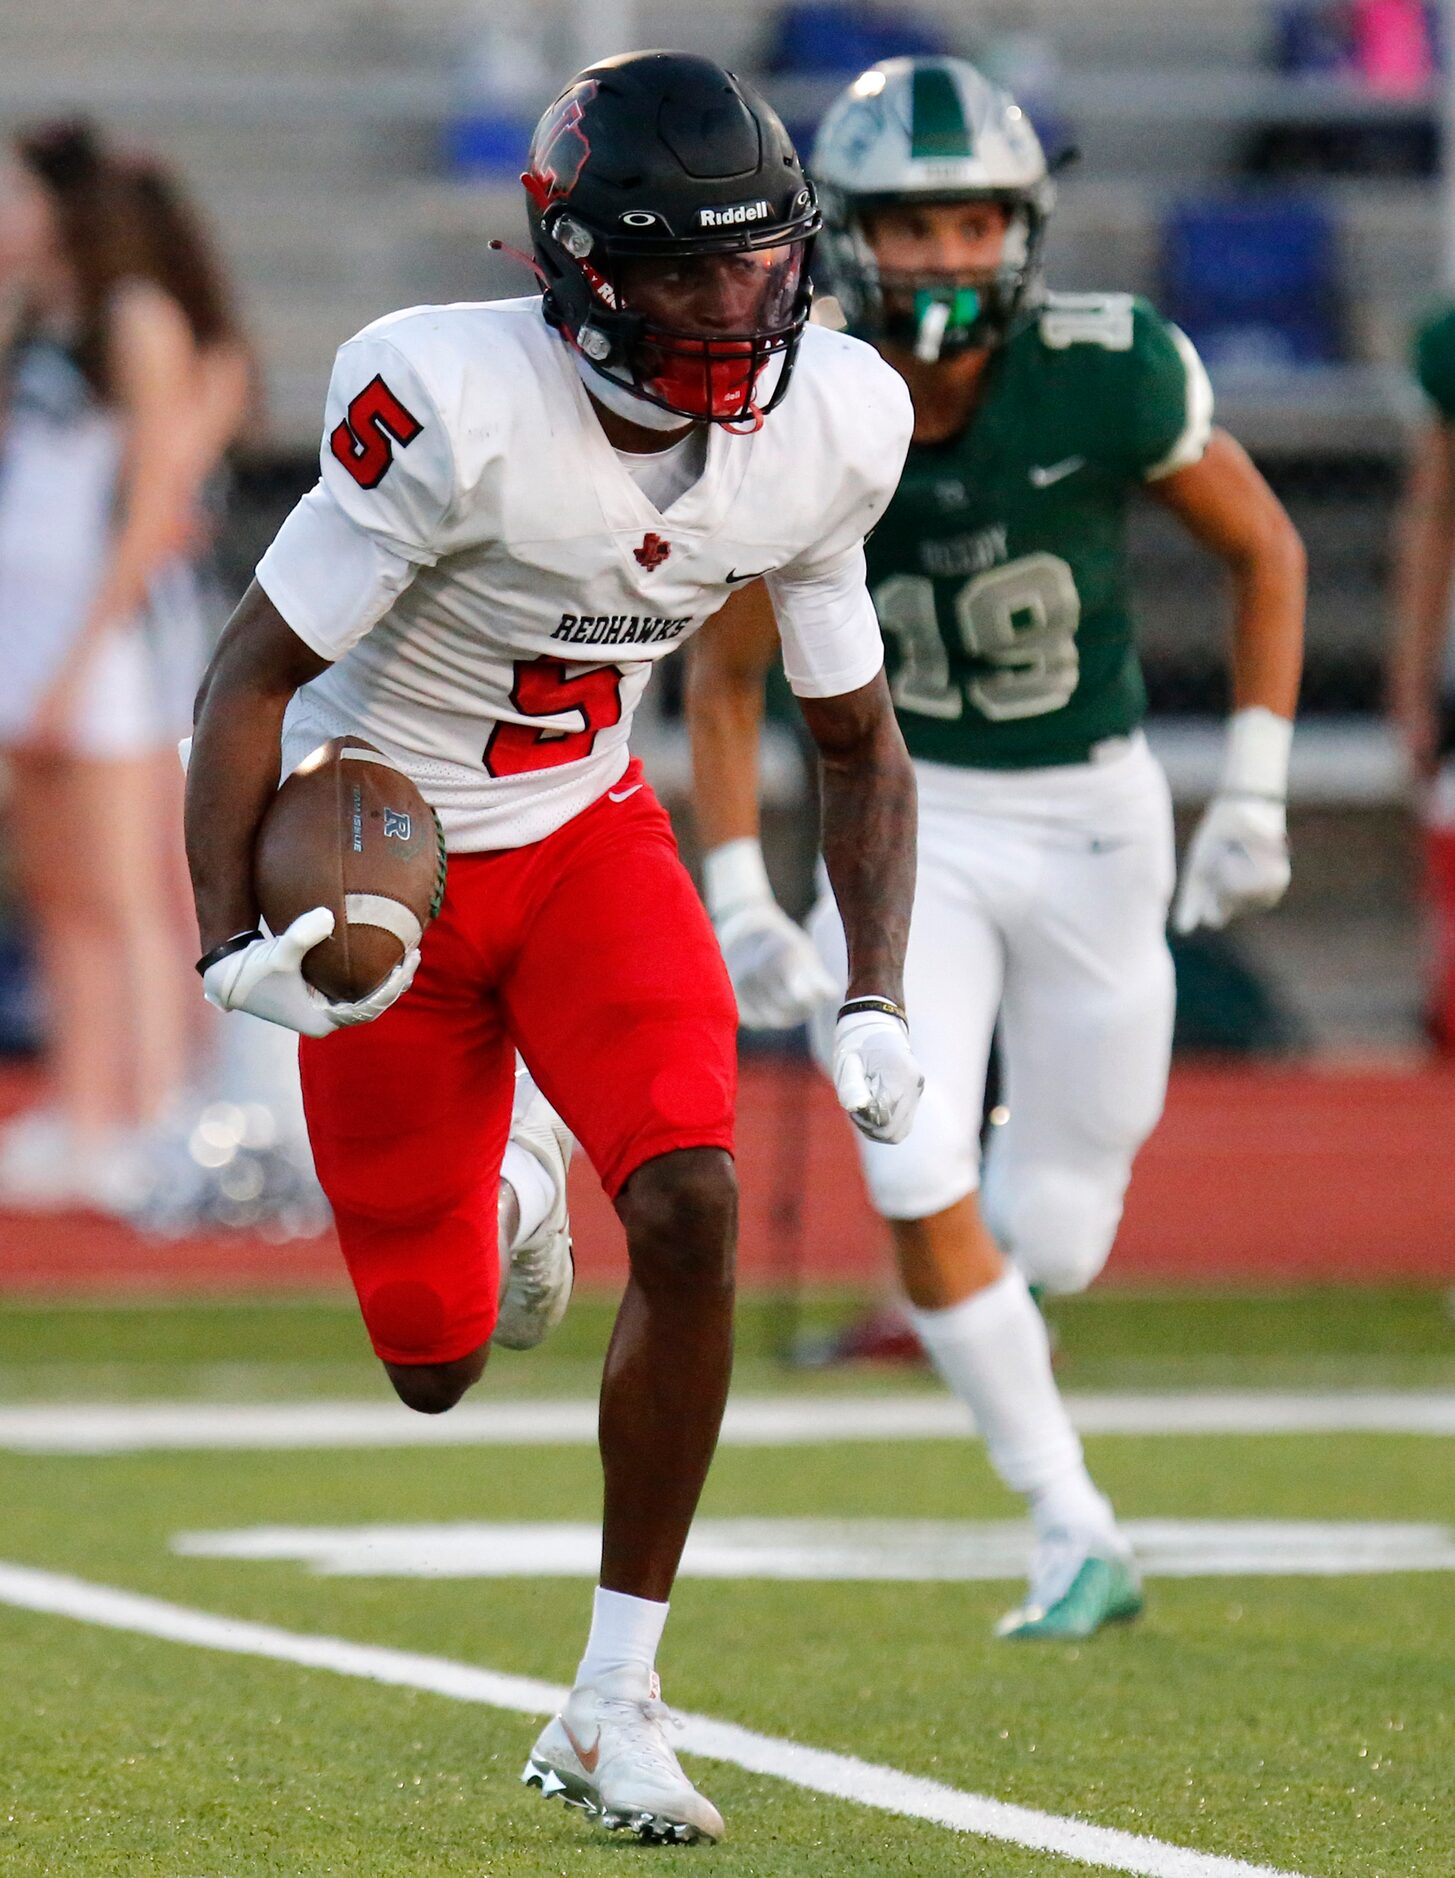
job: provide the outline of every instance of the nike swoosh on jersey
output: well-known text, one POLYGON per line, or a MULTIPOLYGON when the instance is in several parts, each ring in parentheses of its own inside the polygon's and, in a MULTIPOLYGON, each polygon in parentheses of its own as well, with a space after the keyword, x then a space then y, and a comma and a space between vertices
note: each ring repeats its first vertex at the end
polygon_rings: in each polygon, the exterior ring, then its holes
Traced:
POLYGON ((1082 455, 1069 457, 1049 466, 1032 466, 1029 471, 1029 479, 1036 488, 1046 488, 1064 479, 1085 466, 1087 459, 1082 455))
POLYGON ((725 577, 727 584, 740 584, 761 578, 777 570, 770 567, 745 574, 739 574, 735 569, 729 572, 725 577))
POLYGON ((620 791, 608 790, 607 794, 609 800, 615 803, 624 802, 640 790, 644 785, 640 782, 620 791))
POLYGON ((585 1749, 563 1717, 561 1723, 562 1729, 566 1736, 584 1771, 588 1774, 594 1773, 598 1766, 600 1747, 600 1738, 598 1733, 597 1741, 590 1750, 585 1749))

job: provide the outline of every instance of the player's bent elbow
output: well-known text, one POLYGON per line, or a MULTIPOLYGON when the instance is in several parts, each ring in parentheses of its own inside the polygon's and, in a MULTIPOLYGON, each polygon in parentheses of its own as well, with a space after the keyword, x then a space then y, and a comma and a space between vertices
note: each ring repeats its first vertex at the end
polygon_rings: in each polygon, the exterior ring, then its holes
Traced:
POLYGON ((1301 535, 1282 505, 1274 502, 1232 557, 1234 565, 1257 577, 1276 580, 1280 586, 1301 592, 1305 589, 1307 580, 1307 552, 1301 535))
POLYGON ((1301 534, 1287 513, 1279 506, 1277 526, 1273 530, 1274 540, 1270 547, 1270 558, 1275 558, 1282 569, 1286 578, 1297 583, 1301 590, 1306 585, 1308 564, 1307 550, 1301 534))

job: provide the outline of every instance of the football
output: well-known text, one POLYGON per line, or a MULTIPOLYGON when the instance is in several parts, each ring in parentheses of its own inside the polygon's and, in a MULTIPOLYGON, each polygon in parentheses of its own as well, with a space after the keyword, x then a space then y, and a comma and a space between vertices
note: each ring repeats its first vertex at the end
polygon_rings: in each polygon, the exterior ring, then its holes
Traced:
POLYGON ((331 1000, 353 1002, 371 993, 418 940, 441 904, 446 858, 437 819, 412 782, 382 753, 360 738, 345 735, 319 746, 284 780, 265 817, 255 850, 254 885, 260 911, 271 933, 280 933, 299 915, 322 905, 335 913, 334 934, 307 953, 302 969, 307 981, 331 1000))

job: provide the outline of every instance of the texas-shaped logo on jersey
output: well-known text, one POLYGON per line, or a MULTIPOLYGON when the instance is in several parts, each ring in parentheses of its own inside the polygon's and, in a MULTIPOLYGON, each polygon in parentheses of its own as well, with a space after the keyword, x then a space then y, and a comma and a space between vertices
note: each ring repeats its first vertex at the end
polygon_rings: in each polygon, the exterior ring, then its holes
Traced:
POLYGON ((592 79, 568 92, 541 124, 532 143, 528 168, 521 181, 541 209, 570 196, 590 154, 590 142, 581 126, 585 104, 596 94, 597 83, 592 79))

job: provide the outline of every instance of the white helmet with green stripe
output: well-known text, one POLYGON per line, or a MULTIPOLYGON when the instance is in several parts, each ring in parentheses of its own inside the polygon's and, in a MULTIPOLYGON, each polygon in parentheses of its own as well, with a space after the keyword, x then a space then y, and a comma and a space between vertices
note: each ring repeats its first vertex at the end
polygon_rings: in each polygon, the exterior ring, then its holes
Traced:
POLYGON ((949 57, 901 57, 883 61, 861 74, 832 104, 818 131, 811 162, 824 216, 823 242, 834 291, 852 328, 865 337, 898 339, 929 360, 1003 339, 1037 285, 1039 256, 1056 189, 1030 117, 967 61, 949 57), (1001 266, 972 277, 886 276, 877 261, 862 218, 876 207, 989 199, 1006 205, 1010 218, 1001 266))

